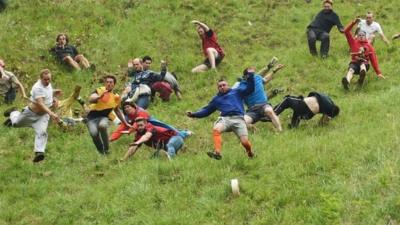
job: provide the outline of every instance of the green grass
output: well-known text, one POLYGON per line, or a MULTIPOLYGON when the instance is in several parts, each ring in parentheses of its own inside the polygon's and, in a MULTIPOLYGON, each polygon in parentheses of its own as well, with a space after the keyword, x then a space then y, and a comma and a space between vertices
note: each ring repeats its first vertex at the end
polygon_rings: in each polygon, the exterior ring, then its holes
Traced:
MULTIPOLYGON (((314 14, 320 10, 320 2, 256 0, 238 1, 185 0, 181 1, 97 0, 60 0, 50 1, 10 1, 7 10, 1 13, 0 57, 5 59, 9 69, 15 72, 29 90, 42 68, 50 68, 54 76, 53 86, 64 90, 67 97, 76 83, 83 86, 82 93, 85 97, 99 84, 92 79, 109 72, 119 76, 118 90, 122 89, 127 59, 148 54, 154 57, 154 69, 158 69, 158 62, 167 56, 170 63, 169 69, 177 73, 184 92, 184 101, 178 101, 174 96, 169 104, 157 100, 149 110, 155 117, 181 128, 190 128, 196 134, 186 141, 186 146, 172 163, 159 159, 149 159, 152 151, 144 147, 128 163, 115 163, 125 152, 133 137, 127 135, 111 145, 112 153, 104 158, 96 152, 86 128, 82 124, 67 134, 53 125, 49 129, 49 139, 46 162, 36 165, 32 164, 33 129, 0 129, 0 224, 396 224, 400 223, 399 123, 397 98, 400 94, 398 68, 400 42, 392 42, 388 48, 381 40, 377 40, 375 46, 383 73, 388 79, 377 81, 371 69, 365 88, 344 93, 339 80, 345 73, 349 60, 347 44, 343 35, 334 28, 331 33, 331 57, 324 61, 309 56, 306 44, 305 29, 314 14), (317 119, 302 122, 298 129, 289 131, 290 112, 283 113, 280 118, 285 128, 284 133, 276 134, 271 123, 259 123, 250 138, 258 157, 254 160, 248 160, 234 134, 224 134, 223 161, 213 161, 204 153, 212 149, 211 127, 218 114, 199 120, 184 117, 184 111, 197 109, 206 104, 216 92, 215 80, 223 74, 232 84, 245 67, 252 65, 260 68, 275 54, 286 66, 267 87, 285 87, 285 93, 271 100, 275 106, 285 94, 304 95, 313 90, 329 93, 341 108, 341 114, 325 127, 318 126, 317 119), (190 69, 202 61, 200 43, 194 28, 189 22, 193 19, 204 21, 217 31, 220 42, 228 54, 219 68, 219 73, 191 74, 190 69), (71 71, 57 64, 47 53, 59 32, 69 33, 72 45, 79 43, 78 50, 97 66, 97 73, 71 71), (241 193, 239 197, 231 196, 229 180, 234 178, 239 178, 241 193)), ((335 1, 335 7, 344 25, 356 16, 372 9, 388 37, 399 31, 398 22, 400 18, 398 1, 335 1)), ((24 102, 18 98, 16 105, 23 106, 24 102)), ((0 112, 8 107, 0 105, 0 112)))

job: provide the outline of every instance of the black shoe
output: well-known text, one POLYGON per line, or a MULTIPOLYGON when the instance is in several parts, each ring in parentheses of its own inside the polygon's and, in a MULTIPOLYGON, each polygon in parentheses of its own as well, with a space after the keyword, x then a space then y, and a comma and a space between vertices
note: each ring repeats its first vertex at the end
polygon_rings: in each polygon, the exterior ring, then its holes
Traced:
POLYGON ((246 152, 249 158, 254 158, 256 156, 254 152, 252 151, 248 151, 250 152, 246 152))
POLYGON ((346 78, 347 77, 343 77, 342 79, 342 83, 343 87, 345 90, 349 90, 349 83, 346 78))
POLYGON ((11 112, 16 111, 18 111, 18 108, 16 107, 12 107, 4 111, 4 114, 3 112, 4 117, 9 117, 11 113, 11 112))
POLYGON ((45 156, 43 152, 35 152, 35 156, 33 160, 34 164, 35 163, 39 162, 45 159, 45 156))
POLYGON ((361 87, 362 86, 364 82, 364 80, 366 76, 366 71, 364 70, 360 70, 359 78, 358 83, 361 87))
POLYGON ((12 125, 11 119, 9 117, 4 123, 3 121, 3 125, 9 127, 13 126, 12 125))
POLYGON ((207 155, 211 158, 213 158, 217 160, 221 160, 222 156, 220 154, 213 152, 207 152, 207 155))

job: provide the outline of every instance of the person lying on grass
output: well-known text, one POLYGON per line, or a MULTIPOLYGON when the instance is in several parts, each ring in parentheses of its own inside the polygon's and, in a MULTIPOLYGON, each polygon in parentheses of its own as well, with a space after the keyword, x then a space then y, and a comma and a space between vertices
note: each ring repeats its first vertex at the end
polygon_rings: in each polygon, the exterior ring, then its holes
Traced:
POLYGON ((328 95, 318 92, 310 92, 307 97, 299 96, 291 96, 289 95, 285 96, 283 101, 274 107, 274 110, 277 115, 279 115, 285 110, 289 108, 293 110, 293 114, 291 119, 291 123, 289 124, 289 128, 294 128, 298 127, 301 119, 308 120, 314 117, 314 116, 319 113, 324 115, 321 117, 320 124, 322 125, 326 124, 330 119, 335 117, 339 114, 340 110, 339 108, 328 95))
MULTIPOLYGON (((174 130, 152 125, 146 118, 142 117, 137 117, 133 126, 136 131, 134 142, 130 144, 128 150, 122 159, 123 162, 128 159, 135 154, 142 144, 144 144, 155 149, 159 151, 163 151, 167 152, 167 156, 170 160, 175 157, 177 153, 182 147, 184 143, 184 139, 179 133, 174 130)), ((192 132, 188 132, 188 136, 190 136, 192 132)))

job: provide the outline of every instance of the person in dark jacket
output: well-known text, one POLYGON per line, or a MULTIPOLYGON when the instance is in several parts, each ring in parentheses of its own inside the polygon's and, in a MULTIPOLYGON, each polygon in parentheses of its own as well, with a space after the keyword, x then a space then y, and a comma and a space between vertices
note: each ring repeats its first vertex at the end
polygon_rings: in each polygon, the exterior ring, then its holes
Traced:
POLYGON ((330 119, 335 117, 339 114, 340 110, 339 108, 328 95, 318 92, 310 92, 307 97, 299 96, 293 96, 287 95, 281 103, 274 107, 274 110, 277 115, 279 115, 288 108, 292 108, 293 112, 292 118, 289 127, 292 128, 298 127, 301 119, 309 120, 317 114, 319 113, 324 115, 321 117, 320 124, 322 125, 328 122, 330 119))
POLYGON ((72 67, 76 70, 81 70, 81 65, 84 69, 88 69, 90 68, 90 64, 88 60, 81 54, 79 54, 75 46, 69 44, 69 39, 67 35, 63 33, 61 33, 57 35, 56 39, 56 43, 55 47, 51 48, 50 50, 55 56, 58 61, 72 67))
POLYGON ((226 80, 222 79, 217 82, 218 94, 210 101, 208 105, 196 112, 187 112, 187 117, 200 118, 206 117, 218 109, 221 113, 219 118, 215 123, 213 128, 214 152, 207 152, 208 156, 215 159, 219 160, 221 159, 222 137, 220 133, 232 131, 239 137, 241 143, 246 150, 247 154, 250 158, 254 156, 248 137, 248 133, 246 123, 244 119, 244 110, 243 99, 254 91, 255 86, 254 81, 254 76, 255 70, 247 69, 247 73, 245 77, 247 81, 248 86, 243 86, 233 89, 230 88, 226 80))
POLYGON ((328 55, 330 44, 330 39, 329 34, 333 26, 337 26, 338 30, 343 34, 343 25, 342 25, 338 15, 332 10, 333 4, 332 0, 323 0, 323 9, 316 16, 312 22, 308 25, 307 30, 307 34, 309 49, 310 53, 314 56, 317 56, 316 42, 317 40, 321 41, 320 54, 321 58, 326 58, 328 55))

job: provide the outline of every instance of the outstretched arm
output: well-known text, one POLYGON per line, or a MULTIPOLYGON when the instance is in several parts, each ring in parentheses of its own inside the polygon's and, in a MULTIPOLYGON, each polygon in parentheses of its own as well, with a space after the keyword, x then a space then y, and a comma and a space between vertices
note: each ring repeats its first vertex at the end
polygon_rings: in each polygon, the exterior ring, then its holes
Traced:
POLYGON ((207 32, 211 29, 206 25, 206 24, 196 20, 195 20, 190 21, 194 24, 195 24, 201 27, 207 32))
POLYGON ((16 78, 15 82, 17 86, 18 86, 21 91, 23 98, 27 99, 28 98, 26 94, 25 89, 21 82, 17 79, 16 78))
MULTIPOLYGON (((278 64, 277 67, 270 72, 266 74, 263 78, 264 85, 265 84, 266 84, 272 80, 274 76, 275 72, 276 73, 284 67, 284 65, 282 64, 278 64)), ((264 75, 263 73, 262 75, 264 75)))
POLYGON ((147 141, 152 137, 152 133, 150 132, 146 132, 140 139, 136 141, 131 144, 128 150, 125 154, 122 160, 124 161, 131 157, 131 156, 135 154, 141 145, 141 144, 146 142, 147 141))
POLYGON ((206 117, 211 114, 218 109, 216 107, 213 102, 212 100, 208 105, 202 108, 198 111, 196 112, 188 112, 185 114, 189 117, 196 118, 201 118, 206 117))
POLYGON ((391 44, 390 43, 389 41, 384 34, 385 33, 380 33, 380 35, 382 39, 386 44, 387 45, 391 44))

